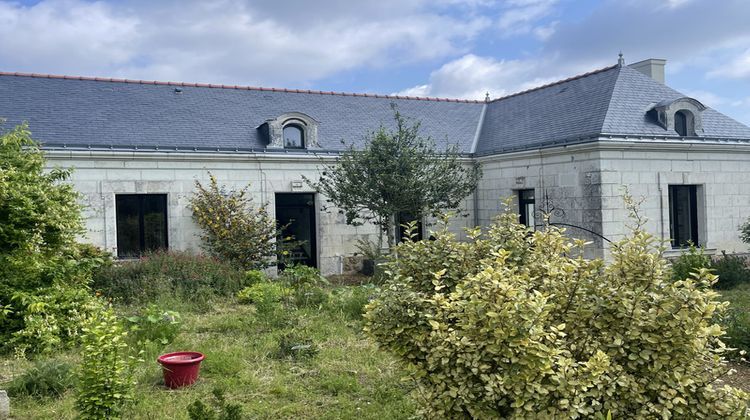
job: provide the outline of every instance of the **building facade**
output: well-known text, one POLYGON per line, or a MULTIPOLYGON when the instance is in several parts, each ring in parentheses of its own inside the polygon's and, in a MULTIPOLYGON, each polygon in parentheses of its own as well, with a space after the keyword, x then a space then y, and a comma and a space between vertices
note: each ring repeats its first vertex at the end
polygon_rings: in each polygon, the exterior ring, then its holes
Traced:
POLYGON ((354 266, 357 239, 375 239, 378 230, 372 225, 349 226, 339 212, 304 182, 303 177, 316 179, 323 163, 333 162, 346 144, 362 145, 368 134, 381 126, 392 127, 394 104, 403 115, 421 122, 423 135, 432 137, 439 146, 457 145, 467 163, 480 162, 484 174, 475 193, 466 198, 451 228, 461 235, 464 227, 488 224, 501 209, 502 197, 512 197, 521 221, 531 226, 541 223, 541 213, 549 213, 552 222, 566 228, 571 235, 591 240, 590 256, 607 256, 610 243, 626 234, 627 215, 622 198, 625 186, 641 203, 648 230, 669 243, 671 253, 678 253, 690 242, 712 249, 746 253, 747 247, 738 239, 737 226, 750 216, 750 128, 664 85, 664 60, 646 60, 628 67, 623 63, 502 98, 484 101, 472 101, 176 83, 5 73, 0 74, 0 114, 8 127, 25 121, 46 151, 51 165, 75 168, 71 181, 82 194, 88 231, 85 240, 126 258, 157 247, 199 252, 198 232, 187 204, 197 182, 207 183, 211 173, 225 187, 238 189, 249 185, 256 203, 265 203, 280 223, 289 223, 294 235, 305 243, 296 255, 301 262, 319 267, 326 274, 345 272, 354 266))

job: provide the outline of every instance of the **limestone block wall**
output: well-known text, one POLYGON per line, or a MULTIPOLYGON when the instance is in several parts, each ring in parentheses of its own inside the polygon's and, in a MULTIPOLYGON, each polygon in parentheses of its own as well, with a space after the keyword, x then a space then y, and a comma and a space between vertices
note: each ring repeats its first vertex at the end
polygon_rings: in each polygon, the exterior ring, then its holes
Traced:
POLYGON ((480 158, 484 174, 479 187, 477 205, 479 222, 485 226, 500 212, 503 198, 513 197, 513 211, 518 211, 517 190, 534 189, 537 214, 537 223, 541 223, 542 212, 549 212, 552 223, 564 223, 571 226, 563 226, 571 236, 588 240, 592 242, 587 252, 587 256, 601 256, 603 251, 602 238, 589 232, 602 233, 601 195, 603 186, 599 172, 599 155, 597 149, 590 147, 580 148, 559 148, 507 154, 480 158))
MULTIPOLYGON (((195 189, 195 180, 205 184, 209 182, 209 173, 213 174, 221 185, 237 189, 251 184, 250 190, 256 204, 267 203, 272 216, 275 211, 275 192, 314 192, 302 180, 303 175, 314 180, 319 174, 320 158, 313 156, 291 156, 264 154, 218 154, 137 152, 112 152, 48 151, 49 166, 74 167, 71 182, 82 195, 87 231, 84 240, 116 254, 117 239, 115 211, 115 195, 119 193, 167 193, 168 241, 171 249, 200 252, 199 230, 192 220, 188 202, 195 189)), ((374 225, 348 226, 344 216, 326 202, 326 198, 318 194, 316 199, 318 266, 324 274, 340 274, 347 258, 356 253, 357 238, 377 240, 377 229, 374 225)), ((450 227, 460 233, 462 227, 472 225, 470 218, 457 218, 450 227)), ((467 200, 463 212, 473 213, 472 200, 467 200)))
POLYGON ((698 223, 698 234, 701 245, 709 249, 724 250, 731 252, 748 252, 748 247, 739 240, 738 226, 750 216, 750 146, 697 144, 653 145, 633 142, 609 145, 601 149, 602 207, 602 224, 604 235, 617 240, 628 230, 623 222, 627 219, 627 214, 622 205, 621 188, 626 185, 633 196, 641 200, 641 214, 648 219, 646 228, 658 237, 668 241, 670 236, 669 200, 668 185, 697 185, 698 223))

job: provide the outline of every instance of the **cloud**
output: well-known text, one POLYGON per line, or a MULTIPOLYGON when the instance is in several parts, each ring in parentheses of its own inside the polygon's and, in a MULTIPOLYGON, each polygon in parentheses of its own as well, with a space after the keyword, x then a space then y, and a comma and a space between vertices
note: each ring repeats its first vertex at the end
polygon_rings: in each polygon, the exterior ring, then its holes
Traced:
POLYGON ((537 59, 515 60, 499 60, 489 57, 483 57, 472 54, 467 54, 457 59, 449 62, 430 74, 429 83, 409 88, 396 93, 402 95, 431 96, 476 99, 484 99, 486 93, 490 93, 491 97, 495 98, 550 82, 560 78, 560 75, 548 76, 542 76, 546 61, 537 59))
POLYGON ((44 0, 32 6, 0 1, 0 61, 5 70, 128 77, 138 78, 274 85, 305 84, 346 70, 434 60, 465 52, 469 42, 491 23, 487 18, 469 13, 455 13, 455 8, 476 7, 471 5, 451 4, 431 8, 429 2, 419 0, 349 1, 325 0, 320 2, 260 0, 256 2, 225 0, 210 2, 148 2, 141 0, 114 3, 90 2, 79 0, 44 0))
POLYGON ((734 79, 750 79, 750 49, 747 49, 736 56, 727 63, 715 68, 708 73, 708 77, 726 77, 734 79))
POLYGON ((502 13, 498 20, 498 27, 504 37, 530 33, 536 31, 544 37, 549 35, 549 32, 554 30, 554 26, 541 27, 537 26, 537 22, 551 13, 558 0, 525 0, 521 1, 510 1, 507 3, 508 9, 502 13))

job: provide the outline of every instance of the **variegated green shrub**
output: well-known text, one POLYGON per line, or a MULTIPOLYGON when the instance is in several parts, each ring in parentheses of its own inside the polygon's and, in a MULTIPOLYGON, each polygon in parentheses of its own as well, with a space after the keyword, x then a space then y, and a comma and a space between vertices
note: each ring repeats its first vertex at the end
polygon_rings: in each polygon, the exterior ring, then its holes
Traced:
POLYGON ((740 418, 746 416, 748 395, 740 390, 717 385, 716 380, 728 371, 723 361, 722 327, 713 323, 714 314, 726 309, 709 286, 716 278, 705 268, 687 280, 672 281, 668 264, 661 255, 658 241, 642 230, 637 219, 631 235, 612 247, 612 263, 581 258, 584 242, 567 240, 562 230, 549 226, 533 233, 517 223, 515 214, 503 214, 484 234, 477 230, 470 232, 471 241, 460 242, 444 228, 434 233, 435 241, 405 242, 397 248, 398 258, 389 263, 389 280, 379 298, 368 306, 365 329, 379 344, 413 367, 423 416, 430 418, 589 418, 611 413, 614 418, 740 418))

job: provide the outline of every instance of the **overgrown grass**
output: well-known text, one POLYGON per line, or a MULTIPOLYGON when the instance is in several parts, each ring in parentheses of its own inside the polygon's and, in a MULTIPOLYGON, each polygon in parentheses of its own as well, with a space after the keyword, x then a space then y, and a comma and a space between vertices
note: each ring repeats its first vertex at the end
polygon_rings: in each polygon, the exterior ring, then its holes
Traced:
MULTIPOLYGON (((225 388, 228 401, 241 404, 246 418, 342 419, 347 418, 370 419, 404 419, 414 416, 415 406, 410 396, 411 386, 400 379, 408 374, 394 358, 378 349, 364 336, 359 315, 370 289, 343 287, 333 289, 330 303, 322 307, 288 308, 284 311, 260 316, 254 306, 225 302, 204 313, 183 313, 181 331, 171 344, 148 343, 142 356, 147 361, 139 365, 136 375, 138 382, 134 403, 126 410, 125 419, 187 419, 187 406, 198 399, 208 402, 215 387, 225 388), (159 354, 180 350, 193 350, 207 354, 201 369, 201 379, 194 386, 174 391, 164 389, 161 370, 155 360, 159 354), (278 357, 281 343, 288 343, 289 337, 300 337, 314 344, 316 352, 308 357, 278 357)), ((46 418, 75 419, 74 390, 67 390, 58 398, 17 397, 12 400, 13 416, 17 419, 46 418)), ((9 359, 0 360, 0 389, 12 377, 19 376, 34 363, 9 359)), ((77 351, 72 351, 61 355, 73 363, 77 363, 77 351)), ((132 307, 120 307, 122 314, 131 313, 132 307)))
POLYGON ((730 302, 728 312, 722 321, 727 332, 724 342, 730 347, 746 351, 750 356, 750 283, 744 283, 743 285, 732 289, 720 291, 723 299, 730 302))

